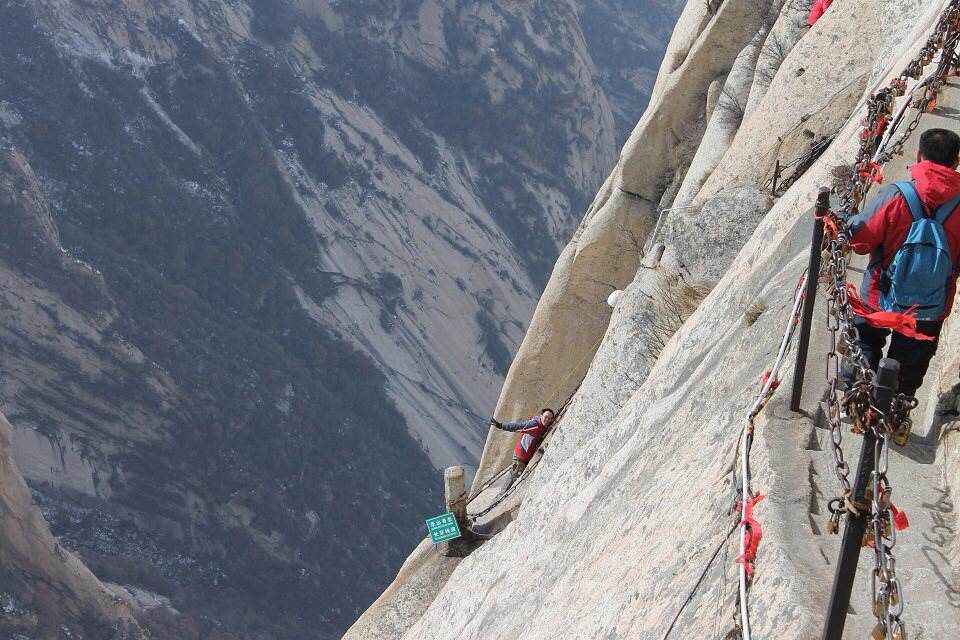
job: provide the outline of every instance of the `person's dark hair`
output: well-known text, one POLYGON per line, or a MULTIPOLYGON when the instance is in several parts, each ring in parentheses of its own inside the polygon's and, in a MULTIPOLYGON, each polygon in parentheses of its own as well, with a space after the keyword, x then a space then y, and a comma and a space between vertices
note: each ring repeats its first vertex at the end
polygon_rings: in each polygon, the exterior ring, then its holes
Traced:
POLYGON ((555 418, 556 413, 553 409, 549 408, 542 408, 540 412, 541 415, 545 412, 549 411, 555 418))
POLYGON ((920 138, 919 151, 923 159, 945 166, 952 167, 960 157, 960 136, 955 132, 945 129, 936 128, 925 131, 920 138))

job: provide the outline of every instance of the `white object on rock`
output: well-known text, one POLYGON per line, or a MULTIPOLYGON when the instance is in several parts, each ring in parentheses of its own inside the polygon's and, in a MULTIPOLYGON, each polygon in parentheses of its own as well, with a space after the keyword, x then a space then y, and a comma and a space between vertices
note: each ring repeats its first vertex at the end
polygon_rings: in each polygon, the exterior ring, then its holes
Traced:
POLYGON ((607 297, 607 302, 610 307, 615 307, 618 300, 622 297, 623 291, 621 290, 615 290, 607 297))

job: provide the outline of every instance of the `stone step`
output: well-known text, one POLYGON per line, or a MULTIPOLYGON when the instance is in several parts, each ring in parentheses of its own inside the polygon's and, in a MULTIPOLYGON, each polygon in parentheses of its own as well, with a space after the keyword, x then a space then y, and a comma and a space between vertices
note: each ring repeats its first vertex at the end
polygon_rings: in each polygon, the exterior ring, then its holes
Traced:
MULTIPOLYGON (((939 371, 945 358, 941 352, 933 361, 923 389, 918 394, 922 404, 914 413, 914 423, 910 443, 904 448, 891 448, 888 476, 894 488, 893 502, 909 517, 910 527, 898 533, 894 551, 905 604, 904 619, 910 640, 946 640, 960 637, 960 576, 949 560, 957 529, 954 504, 944 482, 942 469, 936 460, 941 421, 936 411, 938 403, 939 371)), ((940 127, 958 130, 960 114, 953 105, 960 106, 960 84, 954 79, 942 91, 937 112, 926 115, 906 146, 905 153, 889 163, 884 172, 888 181, 903 179, 908 176, 907 166, 914 161, 920 134, 928 128, 940 127)), ((874 558, 872 549, 862 549, 844 639, 868 639, 876 621, 872 613, 871 584, 874 558)), ((820 524, 826 521, 826 502, 839 491, 829 450, 829 433, 822 429, 816 429, 807 447, 820 495, 813 496, 818 514, 810 516, 820 524)), ((815 406, 824 390, 824 362, 821 356, 828 348, 828 336, 824 328, 824 297, 821 290, 811 336, 810 356, 805 374, 804 407, 815 406)), ((823 579, 832 580, 840 538, 824 534, 818 538, 828 564, 823 567, 823 579)), ((861 437, 844 431, 844 454, 854 476, 861 444, 861 437)), ((851 268, 850 279, 856 283, 861 276, 851 268)), ((853 261, 853 267, 863 267, 863 259, 853 261)))

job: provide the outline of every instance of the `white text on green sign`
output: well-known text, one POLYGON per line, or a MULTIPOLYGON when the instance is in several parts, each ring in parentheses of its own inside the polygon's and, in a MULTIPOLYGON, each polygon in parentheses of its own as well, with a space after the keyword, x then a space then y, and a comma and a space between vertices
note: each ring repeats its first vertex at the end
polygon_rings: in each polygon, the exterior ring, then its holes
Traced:
POLYGON ((437 543, 461 537, 461 533, 454 514, 448 513, 425 520, 433 543, 437 543))

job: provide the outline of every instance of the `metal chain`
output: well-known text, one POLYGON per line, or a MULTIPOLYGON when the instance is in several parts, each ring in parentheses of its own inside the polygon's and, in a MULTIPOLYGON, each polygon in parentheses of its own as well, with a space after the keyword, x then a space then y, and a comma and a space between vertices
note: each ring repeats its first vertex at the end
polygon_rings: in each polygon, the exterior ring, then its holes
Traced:
POLYGON ((953 0, 943 12, 931 35, 915 57, 908 63, 899 76, 891 81, 888 86, 878 91, 870 98, 859 135, 861 144, 854 165, 855 170, 851 180, 837 189, 842 211, 854 211, 858 209, 871 183, 876 177, 876 170, 894 157, 903 153, 904 145, 919 125, 920 117, 935 104, 937 95, 945 83, 950 72, 957 64, 956 51, 960 34, 957 23, 960 18, 960 2, 953 0), (937 69, 922 85, 920 94, 912 97, 911 103, 918 113, 897 140, 881 151, 879 147, 890 124, 896 99, 906 94, 909 79, 920 80, 925 69, 934 59, 940 53, 937 69))
POLYGON ((894 519, 892 500, 893 488, 887 475, 889 463, 889 450, 891 437, 900 444, 905 444, 912 424, 908 413, 919 404, 916 399, 900 393, 893 399, 889 413, 884 420, 876 423, 873 430, 876 437, 874 452, 875 467, 871 475, 871 527, 867 534, 868 542, 874 549, 875 561, 871 584, 875 615, 877 623, 873 631, 873 638, 880 640, 906 640, 906 628, 901 618, 904 608, 901 585, 896 573, 896 561, 892 551, 896 544, 897 524, 894 519))
POLYGON ((892 487, 887 477, 889 458, 889 434, 880 429, 875 429, 876 439, 874 452, 875 458, 875 468, 871 475, 871 528, 867 535, 869 544, 873 545, 875 558, 874 569, 871 583, 874 614, 877 620, 872 636, 878 640, 906 640, 905 626, 900 617, 905 608, 899 579, 896 575, 893 548, 896 543, 896 534, 891 507, 892 487))
MULTIPOLYGON (((847 295, 847 258, 850 248, 850 233, 843 216, 830 212, 831 232, 825 236, 823 251, 827 254, 821 279, 827 286, 827 327, 830 338, 830 349, 827 355, 827 419, 830 431, 830 444, 842 495, 829 503, 831 514, 828 531, 838 533, 840 517, 847 512, 858 514, 869 508, 871 526, 866 542, 874 547, 874 568, 872 580, 873 609, 877 622, 872 634, 874 640, 906 640, 906 630, 903 620, 904 603, 893 550, 896 544, 896 529, 891 501, 893 489, 888 477, 890 438, 903 445, 911 429, 909 411, 917 406, 916 399, 901 394, 894 398, 889 411, 881 412, 871 403, 874 372, 859 345, 859 336, 847 295), (850 467, 843 455, 841 413, 844 409, 853 420, 855 432, 872 431, 875 436, 875 468, 871 475, 869 505, 856 502, 849 478, 850 467), (842 359, 852 370, 852 385, 841 393, 840 387, 842 359)), ((902 154, 906 143, 919 126, 922 116, 936 104, 936 98, 951 72, 958 66, 957 49, 960 38, 960 0, 953 0, 944 11, 926 44, 897 78, 871 96, 859 134, 860 146, 852 171, 846 176, 840 175, 834 189, 839 199, 839 211, 848 214, 858 211, 871 184, 882 181, 882 167, 894 157, 902 154), (940 53, 936 69, 913 89, 908 103, 917 112, 895 140, 891 141, 906 107, 894 118, 895 101, 907 93, 908 80, 918 80, 940 53)))
POLYGON ((849 478, 850 468, 842 450, 842 429, 841 414, 844 409, 859 423, 865 417, 870 406, 870 391, 875 374, 860 346, 858 330, 854 323, 854 314, 850 308, 846 282, 848 264, 846 254, 849 243, 849 232, 843 225, 839 225, 835 236, 826 238, 828 260, 824 261, 827 281, 827 329, 830 336, 830 349, 827 354, 827 378, 829 386, 827 393, 828 408, 826 414, 830 430, 830 443, 835 465, 835 472, 841 486, 842 496, 830 503, 832 515, 828 529, 832 532, 838 531, 840 517, 844 511, 852 510, 852 488, 849 478), (854 370, 852 387, 840 394, 841 360, 845 358, 854 370))

